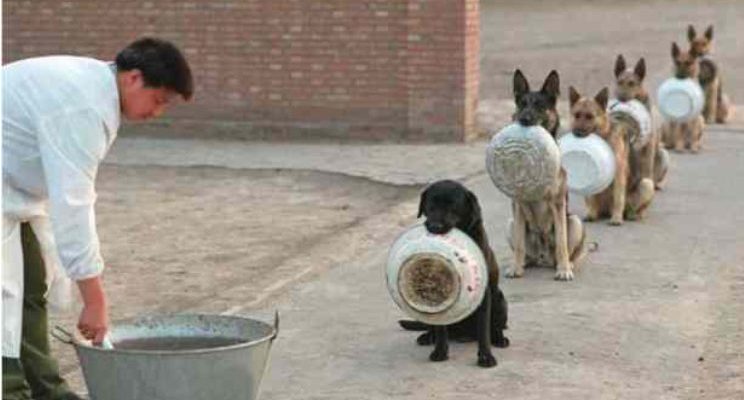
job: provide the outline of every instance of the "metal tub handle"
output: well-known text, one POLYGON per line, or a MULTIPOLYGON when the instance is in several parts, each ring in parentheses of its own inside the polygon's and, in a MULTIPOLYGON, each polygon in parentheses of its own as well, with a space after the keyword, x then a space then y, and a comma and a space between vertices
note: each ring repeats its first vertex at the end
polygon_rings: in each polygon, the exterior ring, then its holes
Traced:
POLYGON ((50 333, 54 338, 66 344, 70 345, 74 345, 74 336, 70 332, 56 324, 50 333))
POLYGON ((279 331, 279 315, 278 310, 275 310, 275 319, 274 323, 275 331, 270 340, 273 342, 273 340, 275 340, 278 335, 279 331))

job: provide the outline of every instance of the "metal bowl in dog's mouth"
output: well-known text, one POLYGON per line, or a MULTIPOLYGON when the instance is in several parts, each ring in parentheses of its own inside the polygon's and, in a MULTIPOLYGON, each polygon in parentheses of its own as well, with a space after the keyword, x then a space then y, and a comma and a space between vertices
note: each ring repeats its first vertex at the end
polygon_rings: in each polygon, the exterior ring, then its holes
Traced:
POLYGON ((398 283, 400 292, 404 300, 411 308, 424 313, 436 313, 444 311, 453 305, 458 298, 461 285, 459 274, 451 261, 436 253, 420 253, 409 257, 400 268, 398 283))

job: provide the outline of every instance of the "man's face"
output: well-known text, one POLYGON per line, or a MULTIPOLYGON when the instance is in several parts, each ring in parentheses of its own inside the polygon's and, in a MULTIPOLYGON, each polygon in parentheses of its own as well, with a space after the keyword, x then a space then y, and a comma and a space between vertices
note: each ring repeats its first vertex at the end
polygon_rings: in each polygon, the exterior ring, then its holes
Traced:
POLYGON ((120 99, 121 111, 127 119, 137 121, 145 120, 158 117, 163 114, 168 106, 174 102, 178 95, 172 90, 165 88, 158 88, 146 87, 144 80, 140 71, 135 69, 121 73, 120 78, 120 99))

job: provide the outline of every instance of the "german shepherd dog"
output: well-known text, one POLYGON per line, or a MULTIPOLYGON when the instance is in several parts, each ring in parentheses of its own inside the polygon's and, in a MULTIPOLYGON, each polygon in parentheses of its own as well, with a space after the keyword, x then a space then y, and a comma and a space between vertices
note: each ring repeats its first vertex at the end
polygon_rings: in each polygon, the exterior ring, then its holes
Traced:
MULTIPOLYGON (((645 105, 649 115, 653 115, 650 97, 643 84, 646 73, 645 58, 640 58, 633 69, 628 69, 623 55, 618 55, 614 66, 615 84, 615 97, 622 102, 629 101, 634 99, 639 101, 645 105)), ((642 177, 652 179, 656 189, 661 189, 665 181, 668 169, 669 157, 665 149, 661 148, 661 133, 653 126, 650 141, 640 151, 640 172, 642 177)))
MULTIPOLYGON (((561 168, 558 179, 541 201, 528 202, 512 199, 513 218, 509 223, 509 243, 515 255, 515 262, 506 272, 506 277, 515 278, 523 276, 525 266, 547 266, 556 268, 555 279, 563 281, 573 280, 574 265, 584 254, 585 232, 581 221, 577 216, 568 214, 567 208, 568 196, 566 172, 561 168)), ((513 88, 516 110, 513 119, 523 126, 542 125, 555 139, 559 129, 559 115, 556 109, 560 85, 558 73, 554 70, 550 72, 539 91, 531 91, 527 80, 520 70, 516 70, 513 79, 513 88)))
MULTIPOLYGON (((705 124, 703 116, 701 115, 692 120, 684 122, 667 121, 662 127, 662 140, 666 148, 670 148, 680 153, 688 148, 691 152, 696 153, 700 151, 703 131, 705 124)), ((672 43, 671 52, 672 58, 674 65, 674 74, 676 78, 681 79, 689 78, 696 79, 698 75, 698 65, 695 55, 689 51, 681 51, 676 43, 672 43)))
POLYGON ((604 88, 592 99, 581 96, 574 87, 569 87, 569 96, 572 122, 571 126, 573 133, 580 137, 596 132, 610 145, 615 156, 616 172, 612 184, 601 193, 585 198, 587 209, 586 222, 610 217, 610 225, 621 225, 624 218, 631 219, 640 218, 650 203, 654 193, 653 181, 649 178, 642 178, 640 171, 640 150, 633 147, 633 139, 640 134, 638 125, 632 123, 622 116, 607 113, 608 89, 604 88))
POLYGON ((478 340, 478 365, 482 367, 494 367, 497 362, 491 351, 491 345, 498 347, 508 347, 510 341, 503 334, 503 330, 507 328, 508 308, 506 300, 499 287, 499 268, 494 254, 490 247, 483 223, 480 206, 475 195, 461 184, 451 180, 443 180, 430 184, 421 195, 418 216, 426 216, 425 226, 428 231, 435 234, 443 234, 456 227, 471 237, 481 250, 487 263, 489 274, 489 283, 484 297, 477 310, 460 322, 444 326, 432 326, 417 321, 403 320, 398 322, 406 330, 427 330, 416 341, 421 345, 435 344, 435 348, 429 357, 431 361, 443 361, 448 359, 448 340, 449 336, 462 341, 478 340))
POLYGON ((690 45, 689 52, 698 59, 699 67, 698 81, 703 89, 705 97, 705 102, 703 111, 703 115, 706 123, 725 123, 731 115, 733 110, 728 97, 723 93, 721 76, 718 66, 710 56, 712 48, 713 32, 713 25, 709 26, 701 37, 698 37, 696 32, 693 26, 689 24, 687 33, 688 39, 690 45))

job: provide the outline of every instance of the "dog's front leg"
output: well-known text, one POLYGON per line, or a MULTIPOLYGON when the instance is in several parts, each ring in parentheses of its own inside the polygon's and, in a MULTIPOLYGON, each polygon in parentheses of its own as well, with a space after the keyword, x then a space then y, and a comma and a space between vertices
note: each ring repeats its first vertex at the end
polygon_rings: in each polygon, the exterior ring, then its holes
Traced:
POLYGON ((477 311, 477 326, 478 348, 478 353, 477 364, 482 367, 487 368, 496 366, 497 362, 491 351, 491 345, 490 341, 491 337, 491 327, 492 297, 490 288, 487 288, 483 299, 477 311))
POLYGON ((598 196, 594 195, 594 196, 585 197, 585 204, 587 209, 587 213, 583 220, 590 222, 595 221, 599 219, 600 211, 600 201, 598 196))
POLYGON ((672 133, 674 140, 674 150, 677 152, 683 152, 685 147, 685 128, 682 123, 676 122, 671 124, 672 128, 672 133))
POLYGON ((567 232, 567 221, 566 196, 560 195, 558 199, 550 205, 554 225, 556 260, 557 261, 555 279, 563 281, 573 280, 572 265, 569 258, 567 232))
POLYGON ((718 95, 719 100, 718 104, 718 108, 716 111, 716 123, 726 123, 732 113, 733 109, 728 96, 722 93, 722 89, 721 84, 719 84, 718 95))
POLYGON ((642 178, 647 178, 654 179, 654 166, 656 155, 656 149, 654 137, 658 134, 656 132, 652 131, 650 140, 642 149, 640 153, 641 155, 641 161, 640 170, 642 178))
POLYGON ((702 117, 699 117, 687 125, 690 132, 690 148, 691 152, 696 153, 700 152, 701 146, 701 141, 705 124, 705 122, 702 117))
POLYGON ((661 142, 662 146, 666 149, 674 149, 674 128, 671 122, 665 122, 661 127, 661 142))
POLYGON ((434 334, 435 344, 435 348, 430 355, 430 360, 436 362, 440 361, 444 361, 448 359, 448 336, 447 327, 443 325, 439 326, 434 326, 433 330, 434 334))
POLYGON ((507 269, 506 276, 509 278, 518 278, 523 276, 526 257, 526 220, 522 210, 517 201, 512 201, 513 214, 512 235, 512 246, 514 254, 514 263, 507 269))
POLYGON ((712 95, 711 108, 711 113, 710 120, 703 121, 706 123, 713 124, 717 122, 717 118, 718 110, 721 106, 720 100, 719 93, 721 89, 721 83, 719 78, 716 78, 712 95))
POLYGON ((661 146, 659 146, 656 151, 656 154, 654 168, 654 178, 655 188, 658 190, 662 190, 665 183, 669 165, 668 163, 669 157, 667 150, 661 146))
MULTIPOLYGON (((627 175, 626 170, 627 166, 627 162, 622 162, 618 160, 615 177, 612 186, 612 206, 611 219, 609 225, 618 226, 623 223, 623 218, 626 202, 626 197, 627 175)), ((617 158, 625 157, 625 155, 621 155, 617 158)))
POLYGON ((510 341, 504 334, 504 330, 507 329, 508 319, 508 304, 504 295, 498 286, 490 286, 491 296, 491 319, 492 323, 491 330, 491 344, 496 347, 501 348, 509 347, 510 341))
POLYGON ((427 331, 419 336, 416 341, 418 345, 425 346, 426 346, 430 345, 434 343, 434 336, 433 327, 429 327, 427 331))
POLYGON ((716 77, 706 88, 705 93, 704 117, 705 123, 715 123, 718 106, 718 99, 719 81, 716 77))

